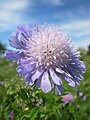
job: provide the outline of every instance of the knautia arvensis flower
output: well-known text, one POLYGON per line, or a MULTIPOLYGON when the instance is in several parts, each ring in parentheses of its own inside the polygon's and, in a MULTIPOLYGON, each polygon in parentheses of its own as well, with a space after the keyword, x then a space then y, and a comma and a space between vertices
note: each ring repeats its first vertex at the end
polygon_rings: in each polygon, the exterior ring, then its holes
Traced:
POLYGON ((17 51, 8 50, 5 54, 6 58, 15 62, 17 62, 18 66, 17 70, 20 76, 24 76, 25 78, 26 83, 30 85, 36 84, 37 88, 41 89, 46 93, 50 91, 54 88, 56 88, 56 90, 60 95, 63 91, 63 84, 62 79, 66 81, 68 84, 69 85, 75 87, 76 84, 80 84, 80 82, 83 78, 83 74, 85 71, 85 66, 83 62, 81 61, 80 60, 80 54, 75 47, 68 37, 57 27, 53 25, 48 25, 44 24, 43 26, 34 24, 34 28, 33 30, 28 26, 22 27, 24 26, 18 26, 18 30, 14 33, 13 33, 9 39, 9 42, 11 46, 17 49, 17 51))
POLYGON ((74 102, 74 95, 73 97, 72 93, 69 92, 65 95, 61 96, 62 99, 60 100, 65 104, 66 104, 70 102, 74 102))

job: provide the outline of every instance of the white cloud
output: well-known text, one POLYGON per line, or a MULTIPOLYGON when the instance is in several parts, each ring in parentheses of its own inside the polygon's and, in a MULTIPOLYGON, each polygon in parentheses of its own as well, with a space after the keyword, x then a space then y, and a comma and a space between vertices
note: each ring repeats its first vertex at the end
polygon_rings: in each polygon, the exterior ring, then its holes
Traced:
MULTIPOLYGON (((29 24, 33 23, 34 19, 33 16, 31 15, 32 17, 28 20, 27 18, 26 20, 25 14, 26 16, 26 11, 29 11, 29 14, 31 10, 31 13, 34 8, 35 10, 35 5, 36 5, 35 1, 31 0, 1 0, 0 3, 0 32, 7 31, 11 31, 16 28, 17 25, 22 24, 29 24), (29 10, 27 9, 28 7, 29 9, 29 10)), ((45 0, 42 2, 44 2, 52 6, 59 5, 63 4, 63 1, 61 0, 45 0)))
POLYGON ((83 20, 71 21, 67 23, 63 24, 62 23, 62 28, 64 28, 64 30, 69 32, 72 33, 74 33, 72 34, 79 37, 87 35, 90 35, 90 20, 85 19, 87 20, 83 20))
POLYGON ((84 40, 75 41, 75 44, 77 48, 81 47, 87 50, 87 49, 90 44, 90 39, 82 39, 84 40))
POLYGON ((0 8, 4 10, 11 10, 9 11, 14 10, 21 10, 27 6, 28 5, 28 1, 26 0, 18 1, 20 0, 2 0, 4 1, 0 2, 0 8))
POLYGON ((90 30, 87 30, 83 31, 85 30, 81 30, 79 31, 78 31, 74 34, 77 35, 79 37, 86 36, 90 36, 90 30))
POLYGON ((65 28, 72 29, 76 29, 83 28, 86 27, 84 28, 88 27, 87 28, 90 27, 90 21, 90 20, 78 20, 76 21, 71 21, 67 24, 64 25, 65 28), (88 26, 88 25, 89 25, 89 26, 88 26))
POLYGON ((72 36, 71 39, 73 39, 77 47, 82 47, 86 49, 87 49, 88 45, 90 45, 90 20, 86 20, 88 19, 84 20, 80 20, 74 21, 74 20, 64 24, 62 24, 61 28, 66 32, 67 32, 72 36))
POLYGON ((24 24, 25 23, 24 18, 25 18, 24 16, 24 12, 27 8, 29 4, 30 6, 31 2, 28 1, 30 0, 21 0, 23 1, 17 0, 4 0, 0 2, 0 31, 11 30, 19 24, 22 23, 24 24))

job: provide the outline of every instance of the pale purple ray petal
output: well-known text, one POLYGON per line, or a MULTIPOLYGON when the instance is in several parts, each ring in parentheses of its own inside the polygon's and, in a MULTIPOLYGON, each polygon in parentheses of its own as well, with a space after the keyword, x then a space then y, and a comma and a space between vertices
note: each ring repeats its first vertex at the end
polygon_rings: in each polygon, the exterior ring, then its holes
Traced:
POLYGON ((56 90, 58 94, 63 94, 64 90, 64 89, 62 85, 56 85, 56 90))
MULTIPOLYGON (((69 63, 68 62, 68 66, 72 66, 70 67, 79 71, 83 74, 84 73, 86 68, 84 63, 83 63, 78 60, 79 61, 76 61, 72 63, 73 62, 69 63)), ((73 61, 74 61, 74 60, 73 59, 73 61)))
POLYGON ((32 77, 34 73, 32 74, 31 72, 29 75, 28 73, 25 77, 25 80, 26 84, 33 85, 34 83, 33 79, 32 78, 32 77))
POLYGON ((43 73, 36 81, 36 87, 39 89, 41 89, 41 82, 43 73))
POLYGON ((33 65, 24 66, 22 71, 23 71, 24 76, 25 75, 28 74, 33 71, 33 69, 37 66, 35 64, 31 64, 33 65))
POLYGON ((32 34, 32 32, 29 25, 27 25, 24 27, 21 25, 19 25, 18 28, 21 32, 25 34, 28 38, 31 38, 32 34))
POLYGON ((28 41, 26 40, 28 40, 26 36, 22 33, 19 31, 18 33, 17 31, 16 37, 17 35, 17 40, 22 49, 25 49, 23 50, 27 49, 28 41))
POLYGON ((77 86, 76 85, 75 81, 71 79, 71 78, 66 75, 68 74, 61 74, 61 75, 63 78, 68 84, 69 85, 73 87, 77 86))
POLYGON ((16 62, 19 60, 19 59, 24 58, 24 53, 22 52, 9 50, 5 52, 5 57, 10 60, 16 62))
POLYGON ((73 87, 75 87, 76 84, 75 83, 70 77, 70 74, 67 73, 62 70, 58 69, 55 70, 60 73, 60 74, 68 84, 69 85, 73 87))
POLYGON ((44 72, 42 76, 41 85, 41 89, 42 87, 43 92, 48 93, 50 91, 51 91, 52 88, 51 85, 48 74, 47 72, 44 72))
POLYGON ((80 78, 81 74, 79 76, 78 74, 80 73, 77 73, 71 69, 67 69, 67 70, 71 75, 73 78, 73 80, 74 78, 78 85, 79 83, 80 85, 80 81, 83 80, 83 76, 81 77, 80 78))
POLYGON ((19 31, 15 32, 17 33, 13 33, 9 39, 9 42, 12 47, 19 49, 27 49, 28 40, 27 36, 23 33, 19 31))
POLYGON ((25 59, 20 59, 19 62, 20 65, 23 66, 29 65, 32 64, 37 64, 30 58, 23 58, 25 59))
POLYGON ((37 66, 34 64, 32 64, 30 65, 21 66, 20 64, 17 68, 18 69, 16 69, 20 76, 23 76, 28 74, 33 71, 33 69, 37 66))
POLYGON ((75 87, 76 85, 75 81, 74 81, 70 78, 65 78, 65 79, 69 86, 75 87))
POLYGON ((73 78, 77 79, 76 78, 79 80, 83 80, 83 73, 80 72, 82 71, 77 71, 79 70, 75 69, 72 67, 68 65, 67 69, 66 67, 67 71, 73 76, 73 78))
POLYGON ((11 37, 9 39, 9 44, 13 47, 17 49, 21 49, 21 45, 19 43, 17 39, 17 33, 12 33, 11 37))
POLYGON ((34 82, 37 78, 41 77, 40 76, 43 72, 44 71, 41 72, 37 70, 36 70, 32 77, 32 78, 34 82))
POLYGON ((50 74, 53 81, 56 85, 58 85, 62 84, 62 82, 60 78, 61 77, 58 77, 54 71, 55 70, 50 69, 49 72, 50 70, 50 74))
POLYGON ((20 77, 24 76, 23 72, 23 68, 25 67, 21 66, 18 66, 16 69, 17 73, 18 71, 19 76, 22 76, 20 77))
POLYGON ((85 73, 86 69, 86 66, 83 61, 80 61, 80 66, 82 73, 85 73))

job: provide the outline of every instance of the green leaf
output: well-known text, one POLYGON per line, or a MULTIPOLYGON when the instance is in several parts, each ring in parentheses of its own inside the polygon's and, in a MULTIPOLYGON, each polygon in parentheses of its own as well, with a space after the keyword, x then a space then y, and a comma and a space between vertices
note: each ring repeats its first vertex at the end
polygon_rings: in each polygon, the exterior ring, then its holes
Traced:
POLYGON ((19 90, 18 94, 23 100, 27 100, 28 98, 28 96, 25 90, 24 89, 20 89, 20 92, 19 90))
POLYGON ((32 109, 30 115, 30 120, 34 120, 35 117, 37 117, 37 115, 39 108, 36 107, 32 109))

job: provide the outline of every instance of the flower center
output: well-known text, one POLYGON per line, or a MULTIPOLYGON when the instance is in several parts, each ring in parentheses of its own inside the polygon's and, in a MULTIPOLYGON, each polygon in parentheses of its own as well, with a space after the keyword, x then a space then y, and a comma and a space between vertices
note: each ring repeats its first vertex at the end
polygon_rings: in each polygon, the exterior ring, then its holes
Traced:
POLYGON ((64 54, 63 53, 62 46, 66 45, 65 44, 65 41, 63 40, 63 36, 61 32, 56 30, 55 28, 48 28, 50 29, 46 28, 48 29, 42 30, 32 35, 32 39, 29 44, 30 44, 30 50, 29 48, 30 56, 36 58, 37 62, 38 62, 39 66, 42 65, 47 66, 45 67, 51 66, 56 63, 59 62, 59 63, 62 62, 62 58, 64 54))
POLYGON ((42 65, 48 66, 52 65, 53 61, 53 56, 54 52, 53 48, 50 47, 52 46, 47 45, 47 47, 45 48, 45 46, 41 47, 44 48, 46 49, 44 49, 40 49, 42 50, 38 51, 37 56, 39 65, 40 64, 44 64, 42 65))

